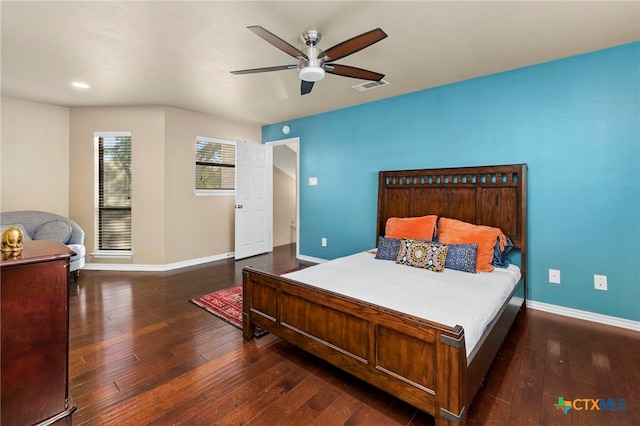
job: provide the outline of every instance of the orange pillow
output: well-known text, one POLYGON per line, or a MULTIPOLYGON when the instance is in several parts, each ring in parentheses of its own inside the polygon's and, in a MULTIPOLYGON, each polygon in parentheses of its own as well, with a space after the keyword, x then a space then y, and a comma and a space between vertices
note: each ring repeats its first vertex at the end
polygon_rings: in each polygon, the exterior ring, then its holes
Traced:
POLYGON ((432 240, 438 216, 436 215, 428 215, 420 217, 400 218, 393 217, 388 219, 385 226, 385 238, 395 238, 418 239, 429 241, 432 240))
POLYGON ((441 218, 438 223, 438 242, 445 244, 478 244, 478 251, 476 261, 476 272, 491 272, 494 268, 493 263, 494 248, 499 237, 501 244, 506 244, 506 237, 499 228, 481 225, 477 225, 448 218, 441 218))

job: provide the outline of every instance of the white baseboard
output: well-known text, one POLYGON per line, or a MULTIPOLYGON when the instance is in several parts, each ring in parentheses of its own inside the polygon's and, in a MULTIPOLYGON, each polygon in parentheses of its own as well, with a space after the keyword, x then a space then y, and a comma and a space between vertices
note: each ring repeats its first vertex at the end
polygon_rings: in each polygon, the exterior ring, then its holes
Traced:
POLYGON ((121 271, 135 271, 158 272, 163 272, 186 267, 199 265, 205 263, 226 259, 234 257, 235 253, 233 252, 217 255, 167 264, 160 265, 146 264, 122 264, 90 263, 86 263, 83 269, 88 270, 121 271))
POLYGON ((323 263, 327 261, 327 259, 318 258, 304 255, 298 255, 297 257, 298 259, 306 262, 317 263, 323 263))
MULTIPOLYGON (((158 265, 150 264, 132 264, 110 263, 86 263, 83 269, 88 270, 121 271, 134 271, 157 272, 163 272, 190 266, 195 266, 201 264, 230 258, 235 256, 235 252, 226 253, 202 258, 188 260, 169 264, 158 265)), ((322 263, 328 261, 325 259, 312 257, 299 254, 298 259, 304 261, 314 263, 322 263)))
POLYGON ((626 319, 599 314, 545 303, 527 300, 526 304, 527 308, 565 316, 594 322, 628 329, 636 331, 640 331, 640 322, 626 319))

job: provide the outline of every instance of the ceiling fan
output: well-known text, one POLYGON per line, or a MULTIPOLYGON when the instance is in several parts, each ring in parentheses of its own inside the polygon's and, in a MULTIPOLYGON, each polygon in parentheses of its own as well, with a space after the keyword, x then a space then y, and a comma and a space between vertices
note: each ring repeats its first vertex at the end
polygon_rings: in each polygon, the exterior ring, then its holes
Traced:
POLYGON ((298 74, 301 81, 301 96, 310 93, 315 82, 324 78, 325 72, 336 75, 366 80, 379 81, 385 76, 379 73, 359 68, 333 63, 335 61, 357 52, 387 37, 386 33, 379 28, 369 31, 338 44, 324 51, 316 47, 321 38, 321 33, 312 29, 301 34, 301 38, 307 47, 302 51, 260 26, 249 26, 247 28, 269 43, 298 60, 297 64, 231 71, 231 73, 237 75, 294 69, 298 68, 298 74))

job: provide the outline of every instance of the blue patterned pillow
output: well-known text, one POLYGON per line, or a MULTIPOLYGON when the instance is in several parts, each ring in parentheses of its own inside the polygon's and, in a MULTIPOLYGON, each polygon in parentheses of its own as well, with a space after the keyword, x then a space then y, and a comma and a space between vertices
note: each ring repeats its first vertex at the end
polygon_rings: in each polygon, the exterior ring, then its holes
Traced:
POLYGON ((444 271, 449 246, 442 244, 420 240, 414 240, 402 239, 396 262, 404 265, 427 269, 431 271, 438 272, 444 271))
POLYGON ((375 258, 385 260, 391 260, 396 261, 400 247, 400 239, 387 238, 380 236, 378 242, 378 246, 375 258))
POLYGON ((446 260, 446 268, 471 273, 476 273, 476 262, 478 246, 477 244, 449 244, 449 249, 446 260))

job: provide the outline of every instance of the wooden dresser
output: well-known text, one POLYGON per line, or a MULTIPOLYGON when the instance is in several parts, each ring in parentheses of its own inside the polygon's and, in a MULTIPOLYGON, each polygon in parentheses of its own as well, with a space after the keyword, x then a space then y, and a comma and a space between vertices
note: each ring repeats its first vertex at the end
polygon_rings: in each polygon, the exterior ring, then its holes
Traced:
POLYGON ((1 333, 0 384, 0 421, 3 426, 18 425, 71 425, 71 414, 76 408, 68 393, 68 355, 69 351, 68 314, 68 285, 67 281, 69 260, 73 253, 67 246, 54 240, 25 241, 23 251, 16 257, 3 253, 0 262, 1 333))

